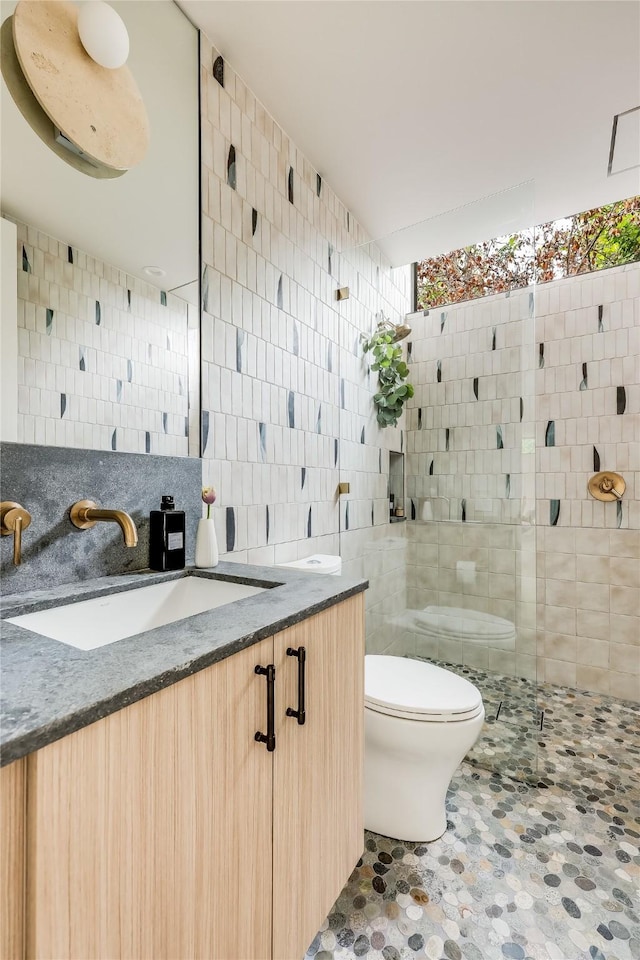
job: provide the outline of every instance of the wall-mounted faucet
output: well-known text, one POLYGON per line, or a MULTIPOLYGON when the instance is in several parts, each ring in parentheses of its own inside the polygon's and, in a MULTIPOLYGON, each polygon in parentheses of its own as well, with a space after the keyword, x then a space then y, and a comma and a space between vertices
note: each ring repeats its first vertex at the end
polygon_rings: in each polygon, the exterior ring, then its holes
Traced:
POLYGON ((17 566, 21 564, 21 555, 22 533, 31 523, 31 514, 18 503, 11 501, 4 501, 0 503, 0 532, 2 536, 13 535, 14 539, 13 546, 13 563, 17 566))
POLYGON ((113 522, 118 524, 123 534, 124 542, 127 547, 135 547, 138 542, 137 530, 131 517, 126 512, 115 509, 104 509, 98 508, 96 502, 89 500, 82 500, 75 503, 70 510, 70 521, 78 528, 82 530, 92 528, 98 521, 113 522))

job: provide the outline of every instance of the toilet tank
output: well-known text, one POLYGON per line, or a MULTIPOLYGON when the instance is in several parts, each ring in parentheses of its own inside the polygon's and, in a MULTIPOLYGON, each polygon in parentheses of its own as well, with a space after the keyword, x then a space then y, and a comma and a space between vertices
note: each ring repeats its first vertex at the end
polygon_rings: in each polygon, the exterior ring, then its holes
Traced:
POLYGON ((342 561, 340 556, 319 554, 316 554, 294 561, 275 565, 277 566, 311 573, 334 575, 340 575, 342 570, 342 561))

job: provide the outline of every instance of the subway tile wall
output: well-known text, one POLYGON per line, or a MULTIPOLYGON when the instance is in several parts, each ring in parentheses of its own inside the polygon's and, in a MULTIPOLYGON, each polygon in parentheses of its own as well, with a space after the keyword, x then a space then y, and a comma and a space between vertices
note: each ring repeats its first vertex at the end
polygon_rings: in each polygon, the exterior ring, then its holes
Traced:
MULTIPOLYGON (((463 644, 458 661, 485 668, 500 664, 502 672, 554 682, 640 700, 640 264, 634 264, 598 273, 555 281, 530 290, 472 301, 413 317, 411 360, 415 395, 407 415, 407 487, 414 524, 409 524, 407 596, 409 611, 431 604, 470 607, 514 620, 519 635, 512 656, 463 644), (604 468, 622 473, 628 485, 622 503, 599 503, 587 493, 588 477, 604 468)), ((425 653, 425 637, 409 629, 404 646, 425 653)), ((447 660, 451 650, 428 651, 447 660)))
POLYGON ((187 303, 171 294, 166 293, 82 251, 22 223, 17 223, 18 247, 18 438, 21 442, 90 449, 187 456, 188 408, 187 303))
MULTIPOLYGON (((213 75, 220 54, 203 36, 201 45, 202 163, 202 241, 203 477, 219 491, 214 513, 221 554, 230 559, 269 563, 286 562, 314 552, 342 553, 346 573, 368 575, 368 558, 377 555, 370 542, 388 538, 388 452, 403 447, 403 429, 379 429, 372 400, 376 382, 363 358, 359 335, 371 331, 380 310, 396 321, 405 316, 410 304, 410 269, 392 270, 341 201, 227 63, 213 75), (337 497, 338 481, 349 481, 351 493, 337 497), (348 286, 349 299, 337 301, 336 291, 348 286)), ((375 560, 372 569, 396 604, 404 602, 404 576, 383 577, 375 560)))

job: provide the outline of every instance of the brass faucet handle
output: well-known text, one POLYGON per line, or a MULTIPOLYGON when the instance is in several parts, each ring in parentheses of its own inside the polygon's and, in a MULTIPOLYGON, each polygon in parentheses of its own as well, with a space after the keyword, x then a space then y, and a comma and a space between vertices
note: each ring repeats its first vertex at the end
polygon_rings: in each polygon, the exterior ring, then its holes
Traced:
POLYGON ((588 483, 588 492, 596 499, 606 502, 617 501, 621 500, 626 488, 626 483, 621 475, 610 471, 602 471, 592 476, 588 483))
POLYGON ((22 533, 31 523, 32 518, 30 513, 18 503, 11 501, 4 501, 0 503, 0 532, 2 536, 13 535, 14 539, 13 548, 13 561, 16 566, 21 564, 22 533))

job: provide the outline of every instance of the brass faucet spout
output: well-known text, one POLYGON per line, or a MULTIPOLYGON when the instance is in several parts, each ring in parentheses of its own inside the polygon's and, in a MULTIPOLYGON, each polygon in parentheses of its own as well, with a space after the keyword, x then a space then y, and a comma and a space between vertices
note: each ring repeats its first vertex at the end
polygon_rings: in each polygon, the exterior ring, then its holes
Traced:
POLYGON ((132 519, 125 511, 114 509, 106 509, 98 508, 94 501, 82 500, 73 505, 70 512, 71 522, 80 529, 87 529, 93 527, 97 521, 114 522, 118 524, 123 534, 124 542, 127 547, 135 547, 138 542, 137 529, 132 519))

